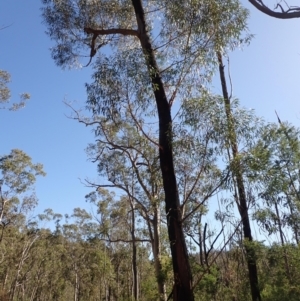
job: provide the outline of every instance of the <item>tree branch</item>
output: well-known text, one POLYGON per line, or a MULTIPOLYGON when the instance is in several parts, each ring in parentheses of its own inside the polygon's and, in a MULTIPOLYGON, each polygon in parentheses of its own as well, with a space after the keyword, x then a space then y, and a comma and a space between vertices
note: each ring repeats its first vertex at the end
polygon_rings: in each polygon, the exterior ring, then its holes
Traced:
POLYGON ((117 34, 133 36, 139 37, 139 34, 137 30, 129 29, 116 28, 106 29, 93 29, 89 27, 85 27, 84 30, 85 33, 89 34, 93 34, 98 36, 101 35, 106 35, 117 34))
POLYGON ((300 7, 296 7, 290 8, 290 7, 286 10, 284 10, 280 4, 277 4, 276 8, 280 7, 281 11, 282 12, 277 12, 272 10, 265 5, 262 0, 249 0, 250 3, 256 8, 260 11, 269 16, 280 19, 285 19, 300 18, 300 7))
POLYGON ((134 36, 139 37, 139 34, 137 30, 117 28, 105 29, 93 29, 88 27, 84 27, 84 32, 88 34, 93 34, 92 41, 90 47, 91 47, 90 54, 90 59, 88 63, 85 67, 89 66, 93 58, 99 49, 103 46, 107 44, 107 42, 102 43, 96 47, 96 45, 95 47, 97 37, 101 35, 108 35, 119 34, 128 36, 134 36))

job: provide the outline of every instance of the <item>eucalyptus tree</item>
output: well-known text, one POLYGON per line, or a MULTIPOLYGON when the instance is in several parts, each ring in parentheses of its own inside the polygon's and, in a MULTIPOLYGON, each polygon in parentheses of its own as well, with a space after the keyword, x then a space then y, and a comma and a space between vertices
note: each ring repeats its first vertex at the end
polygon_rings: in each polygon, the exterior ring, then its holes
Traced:
POLYGON ((263 126, 254 144, 241 156, 239 161, 243 175, 244 182, 247 182, 249 189, 248 200, 255 200, 247 203, 252 204, 254 210, 253 219, 257 221, 262 230, 266 231, 271 237, 279 237, 284 259, 284 273, 289 282, 292 283, 293 278, 291 270, 290 259, 288 244, 294 242, 298 243, 299 235, 299 163, 299 130, 289 125, 281 123, 279 119, 279 125, 273 124, 268 124, 263 126), (290 240, 288 240, 291 233, 294 237, 290 240))
MULTIPOLYGON (((210 127, 211 131, 211 140, 215 142, 216 150, 219 154, 225 163, 225 169, 227 166, 229 172, 226 183, 223 188, 233 191, 233 199, 236 203, 240 214, 246 240, 252 241, 252 237, 249 218, 248 209, 251 204, 247 199, 246 190, 244 186, 243 171, 246 166, 242 164, 245 153, 254 145, 260 129, 261 121, 250 111, 243 109, 239 106, 238 101, 231 98, 226 93, 222 97, 215 95, 210 92, 206 92, 201 99, 195 99, 187 101, 184 105, 184 112, 183 117, 186 122, 191 125, 195 124, 195 120, 200 113, 205 117, 206 125, 210 127), (243 153, 238 150, 243 148, 243 153)), ((260 300, 257 275, 257 269, 252 255, 253 250, 250 245, 245 243, 245 247, 248 248, 248 264, 250 283, 253 300, 260 300)), ((226 82, 222 81, 222 85, 227 89, 226 82)), ((220 68, 224 68, 221 63, 220 68)))
MULTIPOLYGON (((148 235, 142 240, 151 242, 157 277, 159 295, 165 300, 166 294, 161 264, 160 259, 161 255, 160 234, 161 223, 162 181, 158 173, 159 169, 157 146, 156 138, 151 133, 152 129, 148 129, 140 114, 145 111, 140 107, 133 108, 131 103, 127 103, 127 119, 115 116, 114 121, 110 121, 105 118, 95 118, 91 120, 76 118, 88 125, 95 125, 95 131, 97 136, 97 140, 96 144, 91 144, 89 148, 89 154, 92 159, 98 163, 98 173, 106 180, 104 184, 88 182, 88 185, 98 188, 98 196, 112 204, 116 201, 102 189, 119 189, 124 196, 122 200, 118 201, 116 207, 125 209, 124 204, 128 204, 125 215, 120 213, 114 215, 114 221, 119 223, 126 223, 123 231, 130 230, 131 237, 126 240, 131 242, 134 250, 137 241, 142 241, 136 239, 136 218, 142 218, 145 222, 148 235), (132 219, 129 223, 127 219, 128 213, 132 219)), ((107 238, 111 241, 120 241, 120 233, 116 236, 112 235, 114 231, 112 230, 107 238)), ((111 215, 116 211, 110 204, 111 215)), ((127 236, 125 232, 121 237, 125 238, 127 236)), ((103 209, 103 205, 99 205, 99 209, 103 209)), ((117 229, 112 224, 112 229, 117 229)), ((92 193, 89 198, 93 197, 92 193)))
POLYGON ((299 174, 300 142, 299 129, 286 123, 281 123, 278 125, 274 124, 270 124, 264 127, 261 136, 252 152, 252 160, 248 160, 252 167, 251 178, 255 177, 259 184, 258 193, 263 202, 263 206, 257 206, 256 218, 264 229, 270 234, 279 233, 280 243, 283 245, 294 242, 298 245, 300 232, 299 226, 300 218, 300 200, 299 189, 300 181, 299 174), (293 235, 292 240, 288 240, 288 233, 290 230, 293 235))
MULTIPOLYGON (((96 237, 105 242, 111 257, 115 258, 114 262, 117 284, 117 295, 120 295, 120 280, 122 276, 119 270, 127 264, 131 262, 131 267, 125 269, 127 274, 129 270, 133 277, 128 277, 127 281, 133 282, 129 285, 132 296, 134 300, 139 300, 140 286, 140 278, 138 274, 139 266, 138 258, 140 247, 139 248, 140 243, 150 243, 151 241, 145 234, 147 231, 142 220, 136 199, 133 194, 126 194, 117 198, 114 193, 98 186, 97 193, 95 191, 87 195, 87 199, 97 206, 97 213, 95 217, 99 224, 99 229, 96 237), (131 260, 129 258, 128 263, 119 261, 119 254, 128 257, 124 254, 130 254, 131 260)), ((154 253, 154 261, 156 261, 158 255, 154 253)))
MULTIPOLYGON (((157 130, 156 122, 145 119, 143 115, 152 114, 139 105, 127 102, 122 109, 126 112, 123 117, 115 116, 113 121, 98 117, 90 118, 82 117, 75 111, 75 119, 87 125, 94 126, 97 142, 89 146, 89 156, 98 163, 98 172, 106 181, 102 183, 94 183, 87 181, 90 186, 97 188, 99 196, 105 199, 107 203, 114 203, 113 198, 101 189, 117 189, 124 193, 130 208, 132 218, 135 210, 147 225, 145 239, 151 243, 155 265, 159 294, 161 299, 166 299, 165 281, 161 261, 161 223, 166 217, 161 215, 161 206, 164 195, 161 177, 159 171, 157 146, 158 142, 155 134, 157 130)), ((198 135, 195 139, 195 131, 187 127, 179 120, 175 123, 174 134, 174 152, 175 168, 181 207, 182 221, 186 232, 189 228, 195 213, 199 211, 222 184, 222 174, 214 164, 216 158, 210 142, 210 130, 205 127, 201 130, 202 135, 198 135)), ((135 241, 134 235, 131 236, 131 243, 135 241)), ((89 199, 94 198, 94 194, 89 194, 89 199)), ((102 223, 105 231, 106 226, 102 218, 102 223)), ((98 207, 104 209, 100 203, 98 207)), ((136 224, 132 220, 131 225, 136 224)), ((115 225, 109 228, 115 229, 115 225)), ((124 215, 118 213, 119 217, 124 215)), ((110 234, 110 241, 113 240, 110 234)))
POLYGON ((7 197, 23 193, 32 187, 36 180, 36 176, 40 175, 45 176, 42 164, 33 164, 30 157, 26 153, 22 151, 17 149, 13 149, 9 155, 2 155, 0 158, 1 182, 1 186, 7 189, 5 193, 7 197))
POLYGON ((260 301, 261 299, 258 280, 258 275, 255 251, 251 244, 253 240, 251 229, 249 214, 249 205, 251 205, 247 198, 245 186, 245 181, 242 168, 239 148, 236 130, 236 125, 232 113, 231 96, 229 95, 224 68, 222 54, 219 50, 217 54, 219 65, 219 72, 223 95, 224 103, 224 108, 226 116, 228 134, 227 138, 228 148, 227 148, 229 156, 232 156, 231 160, 232 170, 232 174, 234 185, 236 202, 242 220, 244 237, 247 240, 244 245, 247 255, 247 261, 252 298, 253 301, 260 301))
POLYGON ((16 238, 13 244, 14 244, 15 265, 14 269, 10 269, 11 278, 9 290, 10 300, 19 299, 25 299, 25 294, 29 293, 27 290, 31 285, 31 278, 35 271, 35 270, 39 252, 37 245, 38 240, 40 240, 41 236, 38 229, 31 230, 26 233, 17 233, 16 238))
MULTIPOLYGON (((66 221, 62 226, 62 233, 65 239, 63 245, 65 252, 66 259, 68 264, 65 269, 66 277, 70 283, 73 289, 73 300, 75 301, 80 300, 83 296, 87 296, 90 289, 90 287, 85 279, 90 277, 91 267, 86 265, 87 258, 92 248, 89 248, 86 242, 89 239, 95 236, 96 226, 92 219, 92 216, 86 210, 79 208, 74 208, 73 212, 70 216, 66 214, 66 221)), ((109 272, 105 271, 104 279, 108 276, 109 272)), ((102 284, 100 289, 101 291, 102 284)))
MULTIPOLYGON (((50 229, 43 228, 38 231, 39 238, 38 238, 29 254, 29 262, 32 266, 32 270, 28 273, 26 285, 19 289, 25 291, 25 300, 33 300, 54 299, 58 297, 58 296, 63 297, 65 293, 67 285, 67 280, 64 273, 64 268, 68 264, 62 260, 64 257, 64 250, 62 247, 62 237, 58 235, 53 234, 50 229)), ((68 299, 71 299, 71 295, 69 298, 68 299)))
POLYGON ((211 64, 213 60, 211 38, 216 34, 211 20, 216 18, 220 23, 218 44, 222 47, 227 45, 229 40, 240 41, 239 32, 245 28, 246 12, 241 7, 238 1, 233 0, 221 1, 165 1, 161 2, 136 0, 128 1, 77 1, 43 0, 44 5, 43 12, 44 19, 48 27, 48 33, 57 43, 52 52, 53 57, 58 65, 66 67, 79 65, 84 51, 89 51, 89 59, 85 59, 87 65, 93 61, 96 70, 94 84, 88 86, 89 106, 96 114, 101 113, 113 119, 116 113, 123 113, 119 110, 124 98, 124 87, 130 87, 130 96, 147 107, 155 102, 159 127, 158 140, 159 164, 162 176, 169 237, 173 263, 174 279, 173 300, 193 300, 192 285, 192 278, 181 220, 181 211, 173 157, 173 135, 171 110, 174 102, 195 93, 195 84, 201 84, 203 78, 207 78, 207 70, 211 70, 211 64), (110 51, 110 55, 105 55, 105 51, 110 51))
POLYGON ((12 266, 6 265, 2 268, 1 275, 2 289, 8 293, 12 301, 18 290, 24 287, 27 280, 27 276, 31 270, 33 262, 29 259, 31 251, 39 236, 34 221, 28 218, 29 215, 37 204, 37 197, 32 189, 36 180, 36 176, 45 175, 42 164, 34 164, 29 156, 22 151, 14 148, 8 155, 2 155, 0 158, 0 170, 1 174, 0 183, 0 222, 1 230, 0 239, 2 256, 5 261, 12 263, 12 266))
MULTIPOLYGON (((291 221, 294 236, 297 242, 299 214, 297 209, 298 197, 298 176, 299 140, 297 131, 282 124, 279 118, 279 128, 273 125, 265 125, 256 118, 243 118, 249 122, 248 130, 241 133, 242 128, 234 115, 234 103, 228 91, 224 69, 222 54, 217 52, 222 87, 227 134, 226 138, 228 157, 232 174, 232 187, 243 227, 244 241, 243 246, 246 252, 246 258, 248 269, 252 300, 261 300, 258 277, 258 258, 256 252, 257 245, 253 240, 250 222, 250 208, 257 208, 254 217, 271 233, 278 230, 282 246, 284 245, 283 227, 291 221), (280 209, 280 205, 289 208, 289 214, 280 209), (267 204, 267 208, 263 209, 259 206, 261 198, 264 202, 263 207, 267 204), (270 209, 274 205, 274 212, 270 209)), ((287 254, 284 254, 287 279, 291 279, 287 254)))
POLYGON ((19 103, 14 103, 9 107, 6 106, 7 103, 9 103, 11 97, 11 93, 9 88, 8 85, 11 80, 11 76, 8 72, 4 70, 0 70, 0 104, 4 106, 0 106, 0 109, 8 109, 14 111, 19 109, 25 106, 27 100, 30 99, 30 95, 27 93, 23 93, 20 95, 21 99, 20 99, 19 103))
MULTIPOLYGON (((19 103, 14 103, 9 107, 7 107, 7 103, 9 103, 11 96, 11 92, 9 86, 8 86, 11 80, 11 76, 9 72, 0 69, 0 105, 1 103, 0 109, 8 109, 14 111, 19 109, 25 106, 27 100, 30 99, 30 94, 26 93, 22 93, 20 96, 20 100, 19 103)), ((0 28, 1 31, 9 26, 5 26, 5 27, 0 28)))
POLYGON ((37 199, 35 194, 32 190, 34 184, 36 180, 36 176, 45 176, 42 164, 34 164, 29 156, 21 150, 13 149, 9 155, 4 155, 0 157, 0 170, 1 174, 0 183, 0 213, 1 231, 0 242, 2 239, 4 230, 7 226, 12 225, 17 227, 20 226, 20 222, 24 221, 26 214, 32 210, 37 204, 37 199), (29 191, 31 194, 27 195, 29 191))

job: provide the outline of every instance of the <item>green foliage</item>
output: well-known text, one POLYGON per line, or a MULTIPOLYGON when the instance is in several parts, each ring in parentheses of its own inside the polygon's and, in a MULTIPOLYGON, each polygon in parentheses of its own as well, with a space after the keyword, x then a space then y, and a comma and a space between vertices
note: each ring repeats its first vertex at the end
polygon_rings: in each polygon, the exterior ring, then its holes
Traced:
POLYGON ((258 202, 256 205, 256 211, 254 217, 259 223, 270 235, 279 232, 282 234, 289 229, 293 232, 294 238, 297 244, 299 241, 299 233, 298 225, 300 220, 299 205, 300 198, 299 191, 300 184, 299 171, 300 147, 300 138, 299 129, 287 124, 281 123, 279 124, 269 124, 263 128, 260 138, 255 146, 251 151, 248 161, 249 170, 248 176, 251 183, 255 183, 259 198, 264 202, 262 207, 258 202))
MULTIPOLYGON (((73 215, 73 219, 62 225, 62 229, 67 229, 60 234, 49 229, 27 228, 25 219, 22 230, 18 227, 10 227, 5 232, 0 248, 1 259, 0 276, 2 295, 10 295, 12 300, 19 300, 22 293, 25 301, 33 296, 37 299, 71 300, 74 296, 76 280, 78 283, 78 298, 82 300, 95 300, 107 297, 123 300, 131 300, 132 277, 131 248, 130 244, 122 242, 113 243, 107 243, 96 237, 98 233, 96 228, 90 228, 90 235, 82 236, 90 222, 89 215, 82 209, 76 208, 73 215)), ((250 300, 245 253, 237 244, 226 251, 213 250, 208 259, 208 265, 201 266, 198 260, 198 254, 191 255, 190 259, 196 285, 195 290, 196 300, 213 300, 217 301, 250 300)), ((260 243, 248 242, 247 246, 255 249, 259 272, 261 289, 263 300, 272 301, 287 300, 298 300, 299 292, 300 271, 299 262, 300 250, 298 246, 292 245, 283 246, 276 244, 268 247, 260 243), (289 274, 287 276, 285 255, 288 259, 289 274)), ((146 245, 138 244, 138 257, 139 289, 141 301, 158 300, 157 283, 153 260, 146 245)), ((172 262, 170 256, 166 255, 161 256, 163 278, 167 286, 167 296, 172 290, 172 262)))
MULTIPOLYGON (((169 105, 166 111, 170 110, 175 100, 179 103, 179 112, 160 135, 166 135, 174 150, 169 159, 174 155, 176 183, 173 192, 177 190, 182 202, 174 209, 181 213, 185 230, 200 248, 205 247, 209 240, 201 241, 202 217, 210 208, 209 198, 220 191, 232 193, 231 201, 237 201, 236 180, 245 177, 247 199, 244 203, 241 217, 244 221, 249 209, 256 205, 254 218, 271 233, 283 235, 283 228, 289 225, 298 244, 299 225, 298 142, 293 130, 262 128, 262 122, 252 112, 240 108, 238 101, 231 99, 231 105, 224 108, 224 98, 212 94, 204 87, 211 79, 217 63, 216 50, 222 54, 248 43, 252 37, 246 33, 248 12, 236 0, 170 1, 142 1, 151 45, 158 66, 149 65, 150 54, 144 51, 137 21, 131 1, 100 1, 43 0, 43 16, 50 36, 56 43, 52 50, 52 56, 58 65, 64 67, 79 67, 87 63, 82 54, 89 56, 94 68, 93 82, 86 85, 88 96, 87 107, 91 112, 92 118, 77 118, 81 123, 94 126, 96 142, 89 147, 89 155, 98 165, 98 174, 106 179, 102 184, 87 182, 97 190, 86 197, 97 207, 96 224, 88 212, 78 207, 54 235, 59 236, 57 254, 63 261, 49 299, 105 299, 129 300, 133 298, 134 270, 138 267, 140 299, 155 300, 158 296, 153 287, 163 282, 169 293, 172 289, 169 249, 162 240, 166 216, 160 212, 164 197, 158 154, 165 151, 159 143, 156 105, 154 96, 160 86, 151 82, 154 74, 161 78, 169 105), (151 244, 151 252, 146 252, 140 240, 151 244), (230 153, 230 148, 236 148, 236 153, 230 153), (233 116, 228 119, 228 109, 233 116), (278 208, 285 209, 281 215, 278 208)), ((286 242, 282 237, 280 249, 270 257, 277 265, 268 265, 268 275, 264 269, 269 260, 268 248, 259 243, 234 236, 230 238, 227 249, 215 250, 200 263, 191 259, 194 275, 200 274, 201 278, 195 289, 199 300, 250 300, 250 288, 247 276, 247 263, 257 261, 262 293, 268 301, 287 294, 292 301, 294 286, 290 277, 299 278, 289 256, 298 252, 286 249, 286 242)), ((224 221, 236 224, 228 212, 218 214, 224 233, 227 228, 224 221)), ((14 181, 10 186, 18 186, 14 181)))
MULTIPOLYGON (((0 242, 2 242, 4 230, 9 226, 13 225, 21 229, 25 227, 24 223, 26 219, 26 215, 33 210, 37 204, 37 199, 34 191, 29 194, 29 192, 33 187, 37 175, 45 175, 42 164, 33 164, 30 157, 21 150, 13 149, 9 155, 0 157, 0 170, 1 174, 0 183, 0 218, 2 234, 0 236, 0 242)), ((35 225, 35 221, 28 221, 28 227, 35 225)))
POLYGON ((30 188, 34 183, 36 179, 36 176, 40 175, 45 176, 45 173, 41 164, 33 164, 30 157, 22 151, 17 149, 13 149, 9 155, 3 156, 0 159, 0 168, 2 176, 1 180, 1 184, 8 188, 10 193, 14 193, 19 194, 24 192, 30 188))
MULTIPOLYGON (((11 77, 9 73, 7 71, 1 70, 0 71, 0 104, 7 104, 9 101, 11 97, 11 93, 9 88, 8 87, 9 82, 11 81, 11 77)), ((30 99, 30 95, 27 93, 23 93, 20 95, 20 99, 21 98, 19 103, 13 103, 11 107, 9 107, 9 110, 15 111, 25 106, 27 100, 30 99)), ((5 106, 1 106, 0 109, 2 109, 6 108, 5 106)))
POLYGON ((7 85, 10 81, 10 75, 7 71, 1 70, 0 71, 0 103, 7 102, 10 97, 10 91, 7 85))
POLYGON ((283 247, 275 244, 266 250, 265 257, 264 275, 263 276, 265 281, 264 286, 262 293, 263 298, 268 301, 275 300, 275 301, 284 300, 284 301, 291 300, 295 301, 299 299, 299 294, 300 292, 298 283, 300 279, 299 266, 299 247, 292 245, 287 245, 283 247), (285 263, 284 259, 287 255, 288 261, 289 271, 290 275, 287 275, 285 263))

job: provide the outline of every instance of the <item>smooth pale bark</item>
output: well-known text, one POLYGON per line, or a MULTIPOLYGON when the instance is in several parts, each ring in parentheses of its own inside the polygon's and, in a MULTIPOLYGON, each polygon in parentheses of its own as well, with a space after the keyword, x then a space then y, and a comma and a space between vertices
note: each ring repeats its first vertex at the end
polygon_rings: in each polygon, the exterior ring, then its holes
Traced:
POLYGON ((155 210, 153 222, 153 234, 152 247, 154 256, 155 264, 155 269, 157 281, 159 296, 159 300, 162 301, 167 301, 165 282, 162 276, 162 272, 161 253, 160 232, 160 218, 161 220, 160 214, 160 210, 158 206, 155 206, 155 210))
POLYGON ((79 285, 78 274, 78 270, 76 262, 74 264, 75 279, 74 288, 74 301, 78 301, 79 291, 79 285))
POLYGON ((132 200, 130 200, 131 214, 131 229, 132 249, 132 259, 133 279, 133 296, 136 301, 139 299, 138 294, 138 279, 137 260, 137 245, 135 233, 135 210, 134 201, 132 200))
POLYGON ((33 237, 32 240, 26 241, 21 254, 20 255, 19 261, 17 267, 16 275, 15 278, 12 283, 10 291, 10 300, 14 300, 18 285, 18 282, 20 278, 21 272, 31 248, 35 242, 38 238, 37 234, 36 236, 33 237))

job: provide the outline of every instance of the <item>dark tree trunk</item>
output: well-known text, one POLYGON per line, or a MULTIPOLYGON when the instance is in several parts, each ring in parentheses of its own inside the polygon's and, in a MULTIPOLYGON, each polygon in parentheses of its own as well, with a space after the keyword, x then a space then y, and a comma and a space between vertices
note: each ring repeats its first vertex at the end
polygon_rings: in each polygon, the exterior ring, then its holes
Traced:
POLYGON ((249 0, 250 3, 256 8, 263 13, 269 16, 280 19, 287 19, 300 18, 300 7, 294 6, 288 6, 287 9, 284 10, 278 3, 277 8, 280 6, 281 10, 279 11, 277 11, 270 9, 267 5, 266 6, 262 0, 249 0))
POLYGON ((289 267, 287 251, 285 245, 284 236, 283 232, 281 219, 278 206, 277 201, 276 199, 273 199, 274 204, 276 213, 277 220, 279 233, 280 235, 281 244, 283 249, 284 255, 285 266, 287 278, 288 278, 290 282, 291 284, 291 275, 289 267))
POLYGON ((181 214, 179 198, 174 168, 172 145, 172 122, 170 106, 166 96, 164 87, 156 61, 153 49, 151 44, 149 35, 146 30, 146 25, 144 12, 141 0, 131 0, 134 8, 138 26, 138 34, 145 58, 152 84, 157 107, 159 122, 159 146, 160 166, 162 174, 167 218, 168 229, 172 258, 174 277, 173 300, 178 300, 193 301, 194 299, 192 288, 192 276, 188 259, 188 254, 181 221, 181 214))
POLYGON ((138 279, 137 260, 137 245, 135 233, 135 206, 132 199, 131 201, 130 199, 131 215, 131 229, 132 249, 132 259, 133 279, 133 292, 134 300, 138 301, 138 279))
POLYGON ((217 53, 219 66, 219 70, 226 113, 229 135, 229 142, 231 147, 232 155, 235 160, 235 166, 233 172, 234 178, 235 176, 238 192, 238 208, 241 216, 243 228, 244 237, 247 241, 245 247, 249 277, 252 299, 254 301, 261 301, 260 292, 258 282, 258 277, 256 261, 255 252, 251 244, 253 240, 252 236, 247 203, 243 177, 239 161, 238 160, 238 149, 235 130, 232 117, 230 99, 228 94, 226 81, 222 56, 220 52, 217 53))

